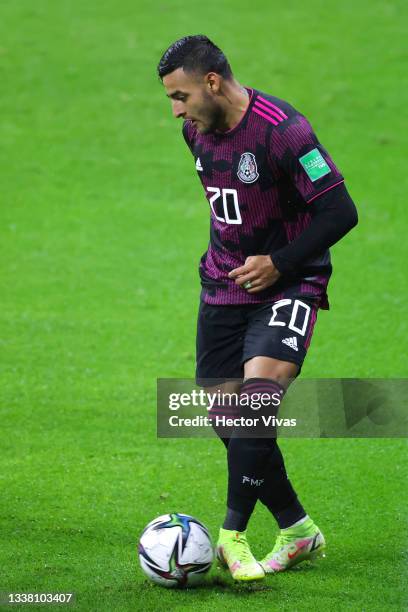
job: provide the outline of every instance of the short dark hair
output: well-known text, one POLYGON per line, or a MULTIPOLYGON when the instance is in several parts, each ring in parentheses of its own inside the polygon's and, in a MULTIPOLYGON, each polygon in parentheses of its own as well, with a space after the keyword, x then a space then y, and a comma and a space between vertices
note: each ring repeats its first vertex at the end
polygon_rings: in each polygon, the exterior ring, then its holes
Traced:
POLYGON ((159 78, 162 80, 164 76, 179 68, 183 68, 187 72, 195 72, 203 75, 213 71, 226 79, 230 79, 233 77, 231 68, 223 52, 207 37, 203 35, 190 35, 182 38, 173 43, 165 52, 161 58, 157 68, 159 78))

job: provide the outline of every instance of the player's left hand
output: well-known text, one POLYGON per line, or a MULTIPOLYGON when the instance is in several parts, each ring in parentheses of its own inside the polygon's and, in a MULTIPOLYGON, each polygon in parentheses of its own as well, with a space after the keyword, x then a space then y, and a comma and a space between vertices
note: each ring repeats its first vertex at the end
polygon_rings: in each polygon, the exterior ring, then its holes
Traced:
POLYGON ((281 275, 280 273, 274 265, 269 255, 260 255, 247 257, 243 266, 232 270, 229 274, 229 278, 234 279, 237 285, 244 286, 249 280, 251 284, 250 288, 247 288, 248 293, 257 293, 271 286, 278 280, 281 275))

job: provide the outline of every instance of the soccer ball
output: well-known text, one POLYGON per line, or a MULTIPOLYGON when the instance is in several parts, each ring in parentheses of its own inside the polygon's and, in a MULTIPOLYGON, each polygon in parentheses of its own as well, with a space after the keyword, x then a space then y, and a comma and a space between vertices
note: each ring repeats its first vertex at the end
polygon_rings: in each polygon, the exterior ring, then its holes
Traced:
POLYGON ((188 515, 177 513, 172 513, 157 517, 147 525, 141 536, 138 548, 140 564, 145 574, 154 582, 165 587, 184 587, 198 584, 211 567, 214 556, 213 546, 208 531, 200 521, 188 515))

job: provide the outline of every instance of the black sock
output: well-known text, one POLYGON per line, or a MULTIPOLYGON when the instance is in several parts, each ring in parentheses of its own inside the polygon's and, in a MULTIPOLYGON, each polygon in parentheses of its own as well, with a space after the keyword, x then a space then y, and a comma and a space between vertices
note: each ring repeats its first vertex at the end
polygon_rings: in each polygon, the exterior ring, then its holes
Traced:
MULTIPOLYGON (((269 426, 247 431, 243 428, 235 429, 231 438, 227 439, 229 475, 227 507, 242 515, 238 519, 232 515, 226 524, 246 525, 258 498, 271 511, 281 530, 288 527, 305 516, 306 512, 299 501, 286 472, 284 461, 276 440, 276 432, 269 426), (247 434, 253 437, 245 438, 247 434), (260 434, 260 438, 254 437, 260 434)), ((276 415, 280 404, 274 401, 256 411, 251 408, 260 394, 266 394, 271 398, 283 398, 285 389, 275 380, 258 378, 246 380, 241 389, 240 415, 248 418, 276 415), (243 403, 243 398, 250 399, 247 403, 243 403)))
MULTIPOLYGON (((258 427, 235 427, 228 445, 228 470, 229 474, 227 508, 241 514, 243 518, 240 524, 246 524, 251 515, 262 488, 269 459, 276 445, 273 429, 269 427, 256 426, 258 427)), ((261 415, 276 415, 276 408, 279 404, 282 391, 279 384, 269 379, 249 379, 242 384, 240 396, 240 416, 246 419, 253 419, 258 418, 258 423, 262 423, 261 415), (264 406, 259 406, 259 400, 261 393, 264 398, 271 398, 264 406), (272 395, 279 400, 275 407, 272 395)))
POLYGON ((298 499, 295 491, 287 476, 283 458, 280 450, 277 444, 269 457, 263 485, 259 493, 259 500, 270 510, 278 524, 280 529, 286 528, 304 517, 307 514, 298 499))
POLYGON ((233 427, 228 426, 224 426, 221 424, 217 424, 217 417, 236 418, 239 414, 239 408, 238 410, 236 399, 234 401, 234 393, 225 393, 225 402, 222 396, 220 398, 221 402, 215 402, 208 414, 213 429, 224 445, 228 449, 229 440, 233 432, 233 427))
POLYGON ((239 532, 245 531, 248 521, 250 517, 250 513, 246 512, 242 513, 237 511, 230 508, 227 508, 226 516, 223 524, 223 528, 228 530, 241 531, 239 532))

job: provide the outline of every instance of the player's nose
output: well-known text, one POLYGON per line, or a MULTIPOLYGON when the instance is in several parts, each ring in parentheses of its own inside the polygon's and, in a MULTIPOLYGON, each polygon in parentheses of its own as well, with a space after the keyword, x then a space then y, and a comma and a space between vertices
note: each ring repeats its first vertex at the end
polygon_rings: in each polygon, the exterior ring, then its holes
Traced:
POLYGON ((185 111, 183 103, 180 101, 173 101, 172 108, 173 115, 175 118, 179 118, 184 116, 185 115, 185 111))

